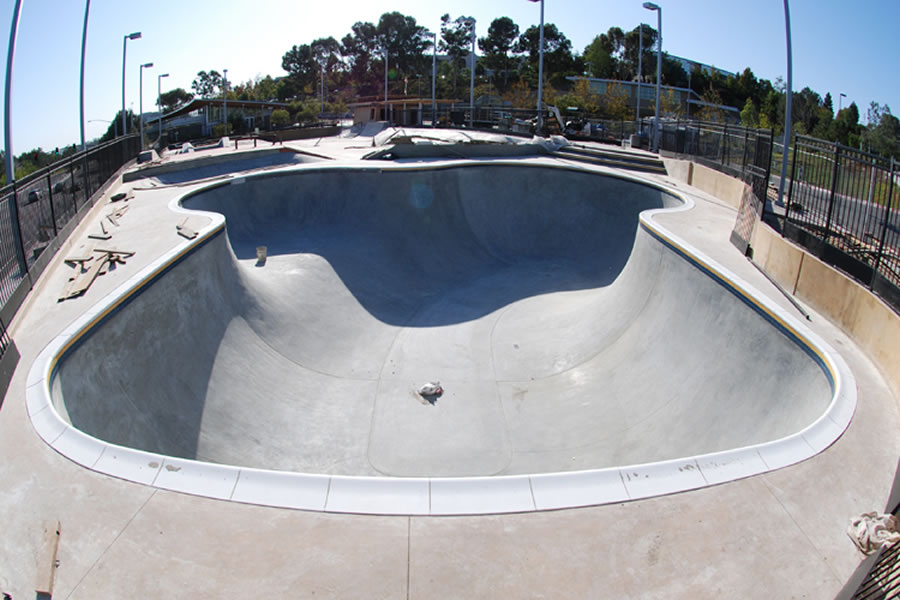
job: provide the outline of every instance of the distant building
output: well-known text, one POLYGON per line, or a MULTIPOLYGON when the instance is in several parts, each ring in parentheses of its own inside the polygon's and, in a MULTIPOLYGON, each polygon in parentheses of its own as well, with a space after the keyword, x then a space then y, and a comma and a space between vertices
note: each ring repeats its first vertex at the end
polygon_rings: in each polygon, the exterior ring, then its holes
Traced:
MULTIPOLYGON (((224 123, 223 98, 194 98, 189 102, 162 116, 163 128, 171 142, 210 136, 213 127, 224 123)), ((274 110, 287 107, 287 103, 268 101, 256 101, 227 99, 227 111, 231 119, 237 113, 241 115, 245 129, 249 131, 256 129, 269 129, 271 124, 271 115, 274 110)), ((155 127, 155 121, 147 120, 145 114, 145 127, 155 127)))
POLYGON ((736 76, 735 73, 710 65, 689 59, 669 54, 668 57, 680 63, 689 77, 694 69, 698 68, 707 75, 711 75, 715 72, 725 77, 731 77, 736 76))
MULTIPOLYGON (((606 95, 610 86, 616 86, 620 94, 627 97, 628 104, 636 113, 639 101, 642 117, 652 116, 655 111, 656 87, 655 83, 628 81, 586 77, 571 76, 566 78, 571 81, 588 80, 591 91, 601 96, 606 95)), ((682 116, 686 118, 691 117, 703 108, 712 106, 724 113, 727 121, 736 122, 740 120, 740 112, 737 108, 725 105, 713 105, 705 101, 695 91, 685 88, 662 85, 661 92, 668 96, 671 92, 671 99, 675 106, 675 110, 682 116)))

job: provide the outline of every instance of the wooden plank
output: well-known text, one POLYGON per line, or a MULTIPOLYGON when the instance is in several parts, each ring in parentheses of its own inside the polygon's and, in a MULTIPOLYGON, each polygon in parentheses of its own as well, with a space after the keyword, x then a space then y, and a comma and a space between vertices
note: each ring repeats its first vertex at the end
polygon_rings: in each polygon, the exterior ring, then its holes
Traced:
POLYGON ((198 233, 194 230, 186 226, 188 220, 187 216, 182 222, 176 225, 176 230, 178 234, 188 239, 193 239, 197 237, 198 233))
POLYGON ((132 251, 125 251, 116 249, 100 248, 99 247, 92 250, 96 253, 111 255, 117 255, 126 258, 133 256, 136 253, 132 251))
POLYGON ((79 296, 85 293, 104 267, 108 261, 108 255, 103 255, 93 262, 86 272, 80 273, 67 285, 63 293, 59 298, 60 301, 79 296))
POLYGON ((35 590, 37 594, 44 594, 48 597, 52 597, 57 565, 57 557, 60 535, 60 521, 43 521, 42 526, 42 535, 38 554, 35 590))

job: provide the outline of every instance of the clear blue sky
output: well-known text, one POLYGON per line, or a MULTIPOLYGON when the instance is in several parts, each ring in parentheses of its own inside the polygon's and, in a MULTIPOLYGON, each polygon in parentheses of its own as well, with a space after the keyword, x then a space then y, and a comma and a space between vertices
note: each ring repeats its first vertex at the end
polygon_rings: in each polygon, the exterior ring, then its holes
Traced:
MULTIPOLYGON (((310 2, 295 0, 202 0, 139 2, 124 0, 92 0, 88 32, 85 90, 85 120, 111 119, 121 105, 122 41, 125 34, 141 30, 143 39, 128 42, 126 106, 138 111, 138 64, 152 61, 156 66, 144 70, 143 109, 154 111, 158 74, 169 72, 162 89, 188 88, 199 70, 228 70, 229 81, 245 81, 257 75, 282 76, 281 57, 291 46, 326 36, 343 37, 355 21, 377 21, 382 13, 395 10, 414 17, 421 26, 438 29, 442 14, 475 16, 479 38, 495 17, 509 16, 523 29, 539 22, 539 5, 525 0, 459 0, 442 3, 421 0, 310 2)), ((900 0, 791 0, 795 91, 808 86, 822 95, 830 91, 837 109, 839 92, 846 93, 845 106, 856 101, 864 120, 867 106, 874 100, 900 111, 900 82, 896 76, 896 27, 900 20, 900 0)), ((23 0, 15 55, 12 104, 13 148, 15 155, 38 146, 46 150, 79 141, 79 73, 84 0, 23 0)), ((783 0, 656 0, 663 8, 664 51, 735 72, 749 66, 758 77, 773 80, 786 74, 783 0)), ((655 27, 656 15, 642 8, 640 0, 545 0, 545 21, 555 23, 579 53, 598 34, 615 25, 630 30, 642 21, 655 27)), ((7 47, 14 0, 0 0, 0 41, 7 47)), ((108 125, 102 121, 85 123, 87 140, 100 136, 108 125)), ((5 77, 6 60, 0 66, 5 77)))

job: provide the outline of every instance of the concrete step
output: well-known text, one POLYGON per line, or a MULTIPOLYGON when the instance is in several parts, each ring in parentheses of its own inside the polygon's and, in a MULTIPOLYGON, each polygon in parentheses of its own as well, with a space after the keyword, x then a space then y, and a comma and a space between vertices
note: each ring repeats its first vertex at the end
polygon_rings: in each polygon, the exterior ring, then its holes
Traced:
POLYGON ((624 169, 666 175, 667 171, 662 161, 655 156, 647 155, 640 155, 613 150, 597 149, 580 146, 566 146, 551 154, 560 158, 624 169))

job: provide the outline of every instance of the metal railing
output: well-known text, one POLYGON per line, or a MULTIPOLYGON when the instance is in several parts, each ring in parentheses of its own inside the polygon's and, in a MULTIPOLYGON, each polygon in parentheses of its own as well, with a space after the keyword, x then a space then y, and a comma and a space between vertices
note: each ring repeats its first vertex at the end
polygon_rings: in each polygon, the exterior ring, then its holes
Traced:
POLYGON ((61 234, 66 235, 77 222, 77 217, 92 198, 121 167, 136 156, 140 150, 139 136, 131 135, 71 155, 0 189, 0 361, 13 344, 6 331, 8 324, 18 307, 48 261, 42 258, 50 246, 58 245, 61 234))
POLYGON ((900 213, 897 209, 898 199, 897 186, 900 169, 893 159, 879 156, 835 143, 798 135, 794 140, 786 204, 784 234, 805 246, 822 259, 846 272, 878 293, 896 308, 900 309, 900 213))

